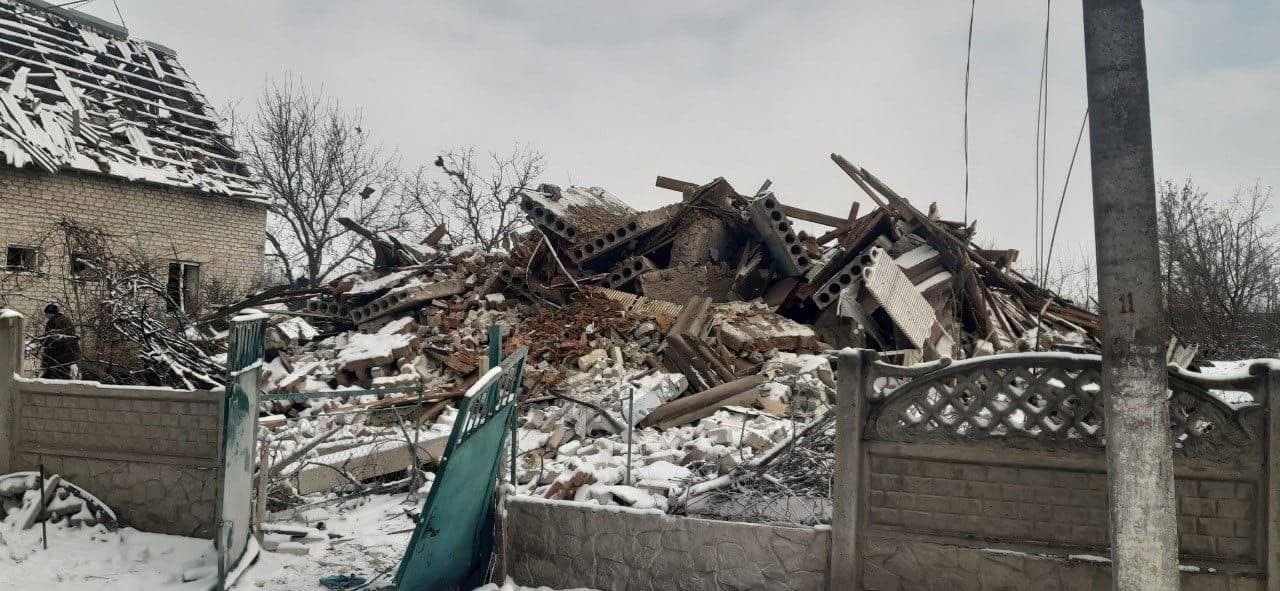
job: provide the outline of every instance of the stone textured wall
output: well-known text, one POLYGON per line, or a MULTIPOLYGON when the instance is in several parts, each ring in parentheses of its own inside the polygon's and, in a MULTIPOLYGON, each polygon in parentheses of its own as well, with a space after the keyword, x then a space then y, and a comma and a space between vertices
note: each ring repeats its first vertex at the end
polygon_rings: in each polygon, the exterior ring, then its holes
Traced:
POLYGON ((12 470, 33 470, 43 463, 47 473, 56 473, 93 493, 114 509, 123 523, 145 531, 211 538, 215 513, 223 394, 212 392, 186 392, 162 389, 110 387, 91 383, 45 383, 21 380, 9 382, 13 403, 12 470))
MULTIPOLYGON (((503 530, 507 574, 523 585, 559 588, 583 587, 621 590, 824 590, 831 539, 830 531, 803 527, 785 527, 666 516, 656 513, 537 499, 509 498, 503 530)), ((898 532, 869 532, 863 546, 863 587, 865 591, 1008 591, 1013 590, 1098 591, 1111 589, 1111 568, 1103 553, 1047 555, 1044 546, 1024 546, 1023 551, 989 548, 983 542, 930 539, 898 532)), ((1181 575, 1183 591, 1261 591, 1266 587, 1253 568, 1220 567, 1214 572, 1187 566, 1181 575)))
MULTIPOLYGON (((615 590, 705 590, 742 589, 779 590, 824 589, 830 546, 830 531, 823 529, 771 526, 675 517, 650 512, 527 498, 509 498, 503 527, 505 572, 520 584, 567 588, 581 587, 615 590)), ((991 549, 986 542, 933 539, 927 536, 873 530, 864 537, 863 584, 864 591, 1004 591, 1030 589, 1049 591, 1110 591, 1112 574, 1105 553, 1047 555, 1045 546, 1005 546, 991 549)), ((1216 564, 1216 572, 1188 565, 1182 570, 1182 591, 1261 591, 1266 587, 1253 566, 1216 564)))
MULTIPOLYGON (((872 536, 867 537, 863 568, 865 591, 985 591, 1033 589, 1041 591, 1110 591, 1112 587, 1110 566, 1103 557, 1080 555, 1073 559, 1039 556, 1034 548, 1025 553, 907 539, 897 536, 872 536)), ((1264 585, 1254 573, 1222 571, 1212 573, 1188 568, 1181 575, 1181 591, 1263 591, 1264 585)))
POLYGON ((618 591, 637 590, 728 590, 733 589, 824 590, 830 543, 829 531, 803 527, 783 527, 678 517, 635 510, 523 498, 508 500, 504 529, 507 573, 520 584, 558 588, 583 587, 618 591))
MULTIPOLYGON (((900 528, 910 531, 955 535, 1010 542, 1039 542, 1097 549, 1104 555, 1109 544, 1106 481, 1105 473, 876 456, 870 457, 870 521, 873 526, 900 528)), ((1255 524, 1258 520, 1256 483, 1181 478, 1177 480, 1179 536, 1183 555, 1232 560, 1251 560, 1255 555, 1255 524)))
MULTIPOLYGON (((238 199, 209 195, 195 191, 76 172, 45 173, 41 171, 0 167, 0 248, 15 244, 39 246, 48 240, 44 237, 62 217, 99 227, 145 249, 149 255, 162 259, 202 263, 202 281, 218 280, 243 291, 262 277, 266 214, 265 206, 238 199)), ((8 292, 14 283, 20 284, 20 294, 8 297, 8 305, 33 319, 40 319, 39 311, 46 302, 58 298, 62 291, 61 282, 27 274, 21 277, 3 277, 8 273, 0 268, 0 280, 8 292)), ((51 249, 41 271, 59 277, 65 276, 67 254, 51 249)))

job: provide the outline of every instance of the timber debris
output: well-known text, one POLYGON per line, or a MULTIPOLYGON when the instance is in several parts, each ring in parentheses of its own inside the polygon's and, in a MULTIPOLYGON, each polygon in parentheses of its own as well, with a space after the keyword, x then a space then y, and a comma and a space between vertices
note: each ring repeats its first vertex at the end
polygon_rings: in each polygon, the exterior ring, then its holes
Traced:
POLYGON ((674 510, 688 509, 690 495, 721 498, 744 486, 743 471, 784 470, 756 482, 820 495, 828 486, 812 480, 810 468, 823 465, 829 422, 823 419, 835 393, 830 351, 847 346, 872 348, 903 363, 1031 350, 1097 351, 1097 316, 1029 280, 1013 268, 1018 251, 981 249, 972 244, 977 225, 944 220, 933 205, 923 212, 866 170, 834 154, 833 161, 876 206, 864 215, 833 216, 786 205, 784 194, 769 183, 753 194, 741 194, 721 177, 700 185, 659 176, 657 186, 679 192, 680 202, 639 213, 602 188, 540 186, 519 196, 531 230, 510 238, 508 251, 435 248, 443 236, 414 247, 346 222, 375 245, 375 263, 313 289, 266 293, 244 302, 273 314, 268 331, 267 392, 297 393, 301 399, 272 401, 264 406, 263 433, 279 456, 268 470, 276 504, 313 493, 363 487, 411 464, 428 465, 438 458, 456 413, 451 405, 484 371, 491 326, 502 326, 504 354, 528 346, 519 411, 518 493, 674 510), (346 390, 353 395, 306 399, 305 394, 346 390), (375 396, 366 389, 401 389, 375 396))

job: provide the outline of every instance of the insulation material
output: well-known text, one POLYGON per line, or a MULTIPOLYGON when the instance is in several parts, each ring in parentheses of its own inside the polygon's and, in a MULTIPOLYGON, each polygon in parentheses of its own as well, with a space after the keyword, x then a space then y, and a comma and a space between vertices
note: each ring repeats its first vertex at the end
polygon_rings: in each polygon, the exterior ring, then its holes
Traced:
POLYGON ((930 335, 937 318, 932 306, 923 298, 898 265, 894 263, 882 249, 877 248, 870 251, 874 265, 863 269, 863 283, 867 290, 894 321, 898 328, 911 342, 915 347, 923 349, 930 343, 930 335))

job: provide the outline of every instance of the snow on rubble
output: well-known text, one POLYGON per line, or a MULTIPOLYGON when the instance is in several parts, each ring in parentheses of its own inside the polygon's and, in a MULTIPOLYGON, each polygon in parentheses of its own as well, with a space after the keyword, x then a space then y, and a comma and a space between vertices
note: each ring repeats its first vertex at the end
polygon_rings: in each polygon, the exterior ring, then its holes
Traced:
POLYGON ((401 240, 361 230, 375 253, 375 265, 338 277, 324 287, 245 300, 268 314, 266 391, 300 396, 264 404, 260 440, 271 446, 270 507, 280 510, 391 488, 410 490, 426 482, 456 417, 455 404, 484 374, 493 326, 501 330, 504 357, 527 348, 519 399, 515 494, 674 512, 689 512, 707 494, 762 482, 759 466, 772 464, 796 471, 795 491, 818 494, 829 489, 820 470, 804 476, 801 458, 820 464, 826 417, 835 392, 832 350, 849 345, 876 348, 905 363, 941 357, 963 358, 1039 348, 1086 352, 1096 347, 1097 318, 1011 270, 1016 252, 975 248, 971 229, 917 209, 862 169, 848 169, 886 196, 878 208, 819 237, 794 229, 787 215, 832 219, 780 204, 776 192, 742 196, 721 178, 701 186, 667 180, 685 194, 682 202, 640 213, 603 189, 546 185, 521 193, 519 206, 534 229, 511 237, 503 250, 451 249, 445 240, 414 249, 401 240), (818 447, 780 462, 774 460, 800 438, 818 447), (955 298, 955 286, 982 285, 955 298))
POLYGON ((38 475, 32 471, 0 475, 0 564, 6 564, 0 577, 0 589, 45 589, 70 591, 110 589, 152 589, 166 591, 205 591, 217 581, 212 543, 207 540, 143 532, 127 527, 117 529, 115 513, 90 493, 56 475, 45 477, 43 495, 38 475))

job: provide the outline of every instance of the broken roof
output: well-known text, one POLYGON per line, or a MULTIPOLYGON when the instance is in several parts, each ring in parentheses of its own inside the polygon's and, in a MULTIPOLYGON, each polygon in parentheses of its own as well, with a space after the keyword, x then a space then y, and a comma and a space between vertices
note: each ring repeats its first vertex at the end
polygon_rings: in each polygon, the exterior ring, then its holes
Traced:
POLYGON ((221 126, 221 118, 183 68, 172 49, 129 37, 127 30, 79 12, 58 8, 37 0, 0 0, 0 151, 6 164, 20 168, 30 166, 53 172, 70 169, 199 190, 206 193, 259 200, 265 196, 221 126))

